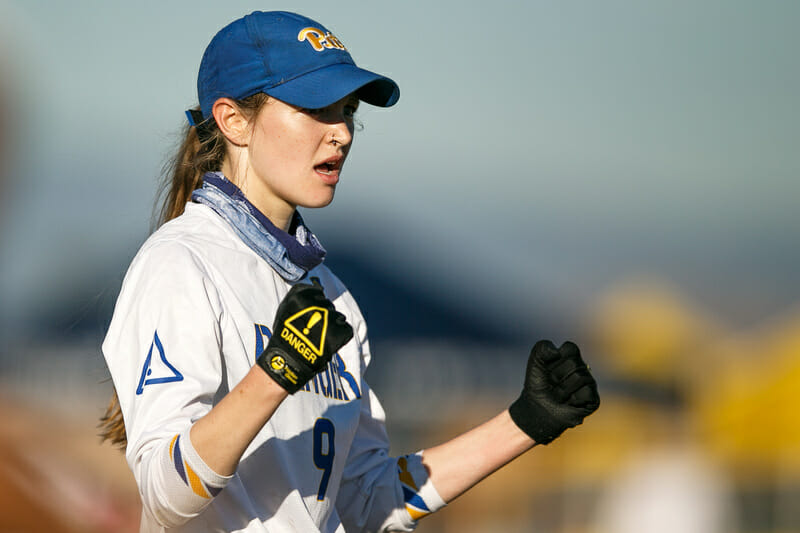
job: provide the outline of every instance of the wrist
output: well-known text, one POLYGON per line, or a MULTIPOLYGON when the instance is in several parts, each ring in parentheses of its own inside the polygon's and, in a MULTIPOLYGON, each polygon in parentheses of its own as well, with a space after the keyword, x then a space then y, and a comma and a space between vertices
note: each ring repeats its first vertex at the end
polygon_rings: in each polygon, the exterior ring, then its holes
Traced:
POLYGON ((290 393, 278 383, 259 365, 254 365, 250 370, 241 383, 246 387, 258 390, 262 396, 262 400, 271 403, 275 401, 282 402, 290 393))
POLYGON ((300 368, 296 364, 285 351, 269 345, 268 347, 257 359, 257 364, 268 377, 276 384, 282 388, 289 394, 293 394, 303 387, 310 377, 300 368))
POLYGON ((502 412, 500 416, 510 428, 509 433, 514 433, 516 437, 509 437, 509 440, 517 443, 521 446, 525 446, 529 449, 539 443, 525 431, 517 423, 511 415, 510 408, 502 412))
POLYGON ((567 429, 563 424, 553 419, 549 411, 545 409, 535 402, 530 402, 522 394, 516 401, 512 403, 508 410, 510 416, 515 425, 520 429, 538 444, 546 445, 551 442, 567 429))

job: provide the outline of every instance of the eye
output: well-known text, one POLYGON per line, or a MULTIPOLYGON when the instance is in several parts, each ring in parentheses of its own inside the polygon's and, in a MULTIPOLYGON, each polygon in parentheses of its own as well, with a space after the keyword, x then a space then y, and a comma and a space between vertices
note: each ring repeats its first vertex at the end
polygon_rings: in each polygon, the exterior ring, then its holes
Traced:
POLYGON ((353 119, 359 106, 359 100, 354 99, 341 103, 333 104, 323 108, 300 108, 301 112, 319 120, 326 120, 330 115, 330 120, 337 120, 333 117, 339 113, 348 121, 353 119))
POLYGON ((353 118, 358 108, 360 103, 358 99, 351 98, 344 103, 343 112, 344 116, 349 119, 353 118))

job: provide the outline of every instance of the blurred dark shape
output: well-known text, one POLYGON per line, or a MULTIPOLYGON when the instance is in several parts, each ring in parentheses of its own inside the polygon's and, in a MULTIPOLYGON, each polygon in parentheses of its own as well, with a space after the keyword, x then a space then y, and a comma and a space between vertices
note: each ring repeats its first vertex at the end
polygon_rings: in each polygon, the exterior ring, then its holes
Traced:
MULTIPOLYGON (((411 278, 400 279, 374 265, 361 254, 341 250, 334 244, 326 263, 350 289, 366 318, 371 342, 419 339, 465 343, 492 344, 504 346, 520 342, 518 334, 510 325, 506 330, 490 317, 481 317, 479 309, 461 307, 454 301, 427 293, 411 278)), ((84 272, 84 279, 74 279, 62 288, 62 294, 52 294, 47 308, 40 309, 28 322, 36 325, 36 336, 53 336, 75 339, 93 338, 101 340, 109 323, 121 282, 133 252, 130 256, 117 258, 105 265, 94 265, 94 270, 84 272)), ((138 244, 132 243, 130 249, 134 251, 138 244)))
POLYGON ((481 317, 481 309, 461 307, 456 298, 427 293, 412 277, 402 278, 395 277, 366 259, 367 251, 348 250, 342 243, 332 242, 326 263, 342 280, 353 295, 366 319, 371 342, 414 339, 450 340, 454 342, 489 343, 508 344, 516 340, 516 334, 512 328, 503 329, 492 317, 481 317))

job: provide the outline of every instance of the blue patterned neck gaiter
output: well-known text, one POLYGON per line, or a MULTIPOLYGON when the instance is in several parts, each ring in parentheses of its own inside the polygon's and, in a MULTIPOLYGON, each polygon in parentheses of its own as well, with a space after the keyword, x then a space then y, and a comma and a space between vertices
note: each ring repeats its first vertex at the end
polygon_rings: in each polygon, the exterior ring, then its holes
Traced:
POLYGON ((269 219, 247 200, 240 189, 218 172, 206 174, 203 178, 203 186, 192 193, 192 201, 209 207, 225 220, 245 243, 287 281, 299 281, 310 270, 323 262, 326 252, 315 236, 305 225, 299 213, 295 212, 291 227, 292 235, 276 227, 269 219))

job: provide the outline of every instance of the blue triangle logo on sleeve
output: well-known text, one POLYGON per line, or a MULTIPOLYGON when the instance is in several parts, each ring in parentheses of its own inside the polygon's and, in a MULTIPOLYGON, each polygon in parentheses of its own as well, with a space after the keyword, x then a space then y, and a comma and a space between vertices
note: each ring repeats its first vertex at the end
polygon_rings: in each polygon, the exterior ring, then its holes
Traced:
POLYGON ((155 384, 181 381, 185 378, 166 358, 164 349, 156 331, 145 361, 136 391, 136 395, 141 395, 145 386, 155 384), (155 361, 153 358, 153 350, 155 346, 159 356, 155 361))

